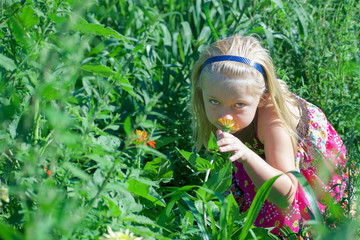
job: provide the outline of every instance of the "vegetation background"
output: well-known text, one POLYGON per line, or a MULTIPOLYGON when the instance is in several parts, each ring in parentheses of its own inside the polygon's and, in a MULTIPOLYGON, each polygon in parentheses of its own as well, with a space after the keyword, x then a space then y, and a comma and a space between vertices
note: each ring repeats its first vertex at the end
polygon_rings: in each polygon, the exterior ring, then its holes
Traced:
MULTIPOLYGON (((360 3, 356 0, 328 0, 324 1, 304 0, 233 0, 192 1, 174 0, 99 0, 95 1, 65 0, 1 0, 0 6, 0 238, 5 239, 99 239, 124 234, 133 239, 137 236, 147 239, 266 239, 268 230, 251 228, 246 235, 251 217, 236 213, 236 204, 231 196, 225 198, 220 194, 229 182, 229 167, 214 167, 207 161, 216 155, 202 153, 203 158, 191 154, 193 147, 190 115, 188 109, 191 68, 202 50, 217 39, 234 34, 258 34, 273 58, 279 77, 287 82, 292 91, 320 107, 341 136, 348 150, 349 162, 358 170, 360 155, 360 3), (157 142, 154 149, 144 144, 134 145, 132 140, 139 138, 135 129, 146 131, 141 143, 157 142), (211 169, 209 181, 204 182, 207 169, 211 169)), ((333 218, 315 229, 317 239, 353 236, 357 232, 358 221, 348 212, 333 212, 333 218), (340 224, 335 230, 328 227, 335 222, 340 224)), ((349 182, 356 188, 359 179, 353 178, 349 182)), ((295 235, 287 232, 289 240, 295 235)))

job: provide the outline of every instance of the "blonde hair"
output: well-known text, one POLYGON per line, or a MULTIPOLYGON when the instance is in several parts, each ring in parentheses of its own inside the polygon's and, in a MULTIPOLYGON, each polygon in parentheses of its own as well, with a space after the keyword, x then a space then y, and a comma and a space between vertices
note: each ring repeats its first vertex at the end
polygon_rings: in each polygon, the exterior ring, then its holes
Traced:
POLYGON ((244 76, 244 74, 250 74, 255 77, 250 83, 240 79, 241 83, 254 88, 256 93, 263 97, 265 93, 269 93, 269 97, 271 98, 278 116, 281 121, 290 134, 295 155, 297 146, 297 140, 296 125, 293 120, 294 115, 290 110, 287 103, 297 107, 297 102, 293 95, 288 89, 287 85, 283 81, 276 78, 272 60, 267 50, 262 47, 258 39, 252 36, 241 37, 236 35, 217 41, 201 54, 198 60, 193 67, 192 81, 191 111, 193 118, 193 132, 196 149, 199 150, 202 146, 206 147, 211 133, 216 131, 216 128, 208 121, 205 110, 203 99, 201 86, 203 81, 202 73, 206 72, 211 73, 216 73, 217 77, 238 76, 244 76), (261 65, 265 73, 267 79, 257 70, 253 67, 243 63, 227 61, 216 62, 203 67, 204 62, 211 57, 221 55, 233 55, 247 58, 261 65))

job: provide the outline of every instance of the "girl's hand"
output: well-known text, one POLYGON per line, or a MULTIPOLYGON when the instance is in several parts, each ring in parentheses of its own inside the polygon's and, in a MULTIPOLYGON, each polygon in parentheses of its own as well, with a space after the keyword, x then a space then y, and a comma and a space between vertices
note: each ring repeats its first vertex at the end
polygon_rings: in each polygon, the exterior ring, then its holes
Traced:
POLYGON ((230 157, 229 158, 230 161, 234 161, 238 160, 240 162, 246 161, 248 158, 249 153, 250 149, 244 145, 241 141, 230 133, 226 132, 224 132, 221 130, 217 130, 216 135, 217 133, 217 142, 219 149, 220 152, 233 152, 234 154, 230 157))

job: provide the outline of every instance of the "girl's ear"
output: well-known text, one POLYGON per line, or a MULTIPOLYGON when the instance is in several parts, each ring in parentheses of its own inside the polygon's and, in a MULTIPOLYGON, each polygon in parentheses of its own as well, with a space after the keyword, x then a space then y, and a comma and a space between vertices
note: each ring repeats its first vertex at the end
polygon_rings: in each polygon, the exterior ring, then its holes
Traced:
POLYGON ((263 107, 266 103, 269 98, 269 93, 267 92, 265 93, 261 96, 260 101, 258 105, 258 107, 263 107))

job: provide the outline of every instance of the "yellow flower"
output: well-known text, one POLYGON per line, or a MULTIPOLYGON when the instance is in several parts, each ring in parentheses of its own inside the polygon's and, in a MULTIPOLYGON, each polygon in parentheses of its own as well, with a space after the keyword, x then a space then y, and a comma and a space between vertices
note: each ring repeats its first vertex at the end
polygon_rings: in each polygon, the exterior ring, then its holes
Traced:
POLYGON ((98 238, 101 240, 141 240, 144 238, 140 237, 135 237, 133 233, 130 233, 128 229, 123 232, 121 230, 117 232, 113 232, 113 230, 108 225, 108 228, 107 226, 108 234, 104 234, 103 237, 98 238))
POLYGON ((229 132, 232 131, 236 131, 240 129, 239 125, 234 122, 233 120, 224 118, 220 118, 219 120, 218 118, 219 123, 223 126, 223 131, 229 132))

